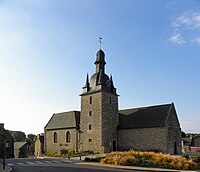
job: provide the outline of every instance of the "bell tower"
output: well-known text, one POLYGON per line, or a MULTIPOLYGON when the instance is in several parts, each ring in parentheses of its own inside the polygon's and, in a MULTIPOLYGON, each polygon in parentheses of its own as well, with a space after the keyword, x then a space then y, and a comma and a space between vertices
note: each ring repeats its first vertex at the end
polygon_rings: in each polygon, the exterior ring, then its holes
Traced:
POLYGON ((86 150, 90 150, 94 152, 98 152, 103 153, 107 152, 116 151, 117 147, 117 128, 119 124, 118 105, 118 96, 116 92, 113 81, 112 76, 109 77, 105 72, 105 64, 106 66, 105 57, 105 53, 100 49, 96 54, 96 59, 94 63, 96 67, 95 73, 89 78, 88 73, 86 78, 86 82, 82 89, 81 100, 81 112, 80 121, 81 137, 82 149, 86 151, 86 150))

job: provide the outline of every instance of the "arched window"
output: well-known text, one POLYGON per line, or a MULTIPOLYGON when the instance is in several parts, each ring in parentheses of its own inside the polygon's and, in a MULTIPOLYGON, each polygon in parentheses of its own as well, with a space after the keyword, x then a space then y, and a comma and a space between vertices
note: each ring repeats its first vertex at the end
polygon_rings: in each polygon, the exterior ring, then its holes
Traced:
POLYGON ((54 132, 54 137, 53 135, 54 138, 53 139, 54 143, 57 143, 57 138, 58 140, 57 135, 57 134, 58 133, 54 132))
POLYGON ((66 142, 69 143, 70 143, 70 131, 67 131, 66 134, 66 142))

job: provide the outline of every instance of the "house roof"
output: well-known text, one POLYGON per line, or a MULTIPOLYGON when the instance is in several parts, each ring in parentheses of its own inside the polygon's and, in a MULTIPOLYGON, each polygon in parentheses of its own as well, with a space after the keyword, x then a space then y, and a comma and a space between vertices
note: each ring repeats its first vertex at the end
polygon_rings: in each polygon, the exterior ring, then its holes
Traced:
POLYGON ((2 136, 0 132, 0 142, 4 142, 5 140, 4 136, 3 135, 2 136))
POLYGON ((173 102, 172 104, 168 104, 160 105, 145 107, 135 108, 131 109, 119 110, 119 119, 120 123, 119 128, 121 129, 140 128, 160 127, 164 127, 166 125, 166 121, 170 112, 171 112, 171 108, 174 107, 173 102))
POLYGON ((26 146, 26 142, 14 142, 14 149, 19 149, 23 147, 25 144, 26 146))
POLYGON ((182 140, 183 140, 183 144, 186 145, 191 146, 192 138, 193 137, 183 137, 182 140))
POLYGON ((79 126, 80 120, 80 112, 78 111, 70 111, 68 112, 59 113, 53 114, 53 115, 45 127, 46 130, 56 129, 69 128, 77 128, 79 126))

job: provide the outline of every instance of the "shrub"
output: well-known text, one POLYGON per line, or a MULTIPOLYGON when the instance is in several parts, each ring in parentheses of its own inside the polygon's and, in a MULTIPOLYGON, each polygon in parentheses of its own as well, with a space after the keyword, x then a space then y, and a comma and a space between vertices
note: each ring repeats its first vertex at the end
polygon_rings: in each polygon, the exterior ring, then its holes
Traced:
POLYGON ((175 169, 192 170, 197 168, 197 164, 192 161, 191 159, 187 159, 183 157, 178 156, 174 156, 166 154, 161 153, 149 152, 134 151, 130 150, 132 151, 118 152, 113 152, 110 154, 105 158, 101 160, 101 163, 113 164, 118 165, 135 165, 139 166, 158 167, 171 168, 175 169))
POLYGON ((62 149, 61 151, 60 149, 60 154, 63 155, 68 153, 68 150, 64 149, 62 149))
POLYGON ((84 160, 88 162, 100 162, 101 160, 102 159, 106 157, 98 157, 92 158, 86 157, 84 160))
POLYGON ((191 158, 194 162, 199 163, 200 163, 200 155, 194 155, 192 156, 191 157, 191 158))
POLYGON ((56 152, 48 152, 47 151, 46 156, 55 157, 60 157, 62 155, 60 153, 56 152))

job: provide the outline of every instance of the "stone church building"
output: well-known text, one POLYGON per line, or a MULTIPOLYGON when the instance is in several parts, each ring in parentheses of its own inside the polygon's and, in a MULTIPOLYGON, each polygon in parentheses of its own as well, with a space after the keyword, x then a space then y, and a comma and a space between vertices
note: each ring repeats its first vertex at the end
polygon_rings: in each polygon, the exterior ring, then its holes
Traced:
POLYGON ((129 149, 148 151, 158 151, 171 154, 181 154, 181 131, 179 121, 176 112, 175 107, 173 103, 153 106, 119 110, 118 107, 118 95, 111 76, 109 77, 105 72, 105 65, 106 65, 104 52, 100 49, 97 53, 95 62, 96 68, 95 73, 90 78, 87 74, 85 85, 82 87, 81 100, 81 111, 73 111, 58 113, 53 115, 45 127, 44 144, 46 153, 55 152, 61 153, 71 149, 76 151, 81 150, 103 153, 120 150, 131 150, 129 149))

